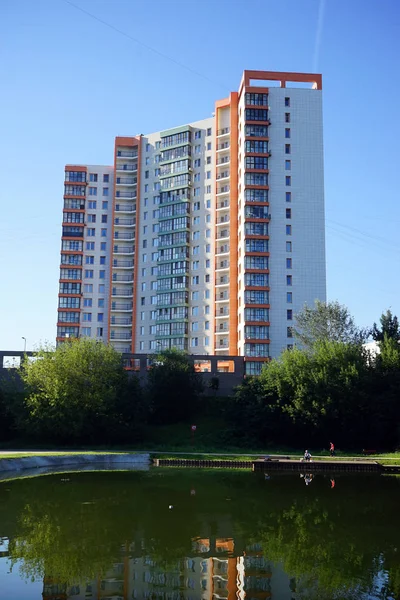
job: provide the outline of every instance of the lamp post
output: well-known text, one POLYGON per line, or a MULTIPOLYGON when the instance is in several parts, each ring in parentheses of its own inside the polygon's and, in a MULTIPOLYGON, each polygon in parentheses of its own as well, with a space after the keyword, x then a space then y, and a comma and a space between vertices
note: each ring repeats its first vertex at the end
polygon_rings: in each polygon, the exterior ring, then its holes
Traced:
POLYGON ((24 341, 24 353, 26 352, 26 348, 27 342, 26 337, 22 336, 21 340, 22 338, 24 341))

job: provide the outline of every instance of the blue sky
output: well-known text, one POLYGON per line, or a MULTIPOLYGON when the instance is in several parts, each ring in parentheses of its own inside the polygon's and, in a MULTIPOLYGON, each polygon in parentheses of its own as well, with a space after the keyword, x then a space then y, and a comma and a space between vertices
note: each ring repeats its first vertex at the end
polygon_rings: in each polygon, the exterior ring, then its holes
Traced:
POLYGON ((395 0, 247 0, 73 0, 78 9, 64 0, 0 0, 0 84, 0 162, 2 171, 0 233, 0 348, 16 350, 23 349, 22 335, 27 338, 29 350, 43 340, 55 340, 64 165, 68 163, 111 164, 114 136, 152 132, 209 116, 213 111, 214 101, 237 89, 244 69, 317 72, 323 73, 328 296, 347 305, 360 325, 370 325, 388 306, 399 315, 400 211, 396 180, 400 120, 397 113, 400 94, 398 73, 400 4, 395 0))

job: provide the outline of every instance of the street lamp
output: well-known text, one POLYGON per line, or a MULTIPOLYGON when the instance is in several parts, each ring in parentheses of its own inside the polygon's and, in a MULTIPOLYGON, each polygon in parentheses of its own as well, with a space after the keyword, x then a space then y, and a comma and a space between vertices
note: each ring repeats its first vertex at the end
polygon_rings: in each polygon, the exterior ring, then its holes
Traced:
POLYGON ((24 341, 24 353, 26 352, 26 348, 27 342, 26 337, 22 336, 21 340, 22 338, 24 341))

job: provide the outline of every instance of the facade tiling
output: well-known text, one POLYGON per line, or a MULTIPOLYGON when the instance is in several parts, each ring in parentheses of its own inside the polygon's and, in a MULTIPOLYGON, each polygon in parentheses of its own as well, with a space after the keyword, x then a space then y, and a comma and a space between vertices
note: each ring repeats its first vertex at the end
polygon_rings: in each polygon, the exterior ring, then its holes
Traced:
POLYGON ((132 137, 116 137, 113 167, 66 165, 65 178, 57 341, 81 335, 112 343, 119 352, 154 353, 174 346, 191 354, 244 355, 248 374, 258 374, 263 363, 293 345, 292 328, 294 314, 307 304, 326 299, 322 109, 322 82, 321 75, 244 71, 239 91, 216 103, 213 117, 164 131, 132 137))

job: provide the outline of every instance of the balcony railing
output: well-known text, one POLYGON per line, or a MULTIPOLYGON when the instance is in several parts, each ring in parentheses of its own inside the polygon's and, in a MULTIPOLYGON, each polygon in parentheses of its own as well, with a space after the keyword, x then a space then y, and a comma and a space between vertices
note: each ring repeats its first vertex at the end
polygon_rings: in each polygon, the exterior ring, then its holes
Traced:
POLYGON ((135 238, 135 234, 130 232, 127 233, 118 231, 114 231, 114 239, 129 240, 134 240, 135 238))
POLYGON ((111 325, 132 325, 132 319, 129 317, 118 317, 112 316, 111 319, 111 325))
POLYGON ((138 152, 136 151, 130 151, 118 150, 117 153, 117 157, 132 158, 137 158, 138 156, 138 152))
POLYGON ((83 230, 82 230, 78 232, 62 232, 62 237, 83 237, 83 230))
POLYGON ((230 142, 223 142, 225 143, 217 144, 216 149, 218 151, 225 150, 229 148, 230 146, 230 142))
POLYGON ((218 203, 217 204, 217 210, 220 209, 229 208, 230 204, 230 202, 229 200, 225 200, 218 203))
POLYGON ((133 290, 134 289, 126 287, 128 288, 112 288, 112 294, 110 294, 114 297, 132 297, 133 295, 133 290))
POLYGON ((230 156, 225 156, 221 158, 219 158, 217 159, 216 164, 219 165, 225 164, 230 162, 230 156))
POLYGON ((132 303, 128 303, 112 302, 111 309, 113 311, 132 311, 133 307, 132 303))
POLYGON ((230 174, 229 171, 225 171, 218 174, 217 174, 216 178, 217 180, 222 179, 229 178, 230 174))
POLYGON ((228 127, 220 129, 217 130, 217 136, 220 136, 225 135, 230 133, 230 128, 228 127))
POLYGON ((118 164, 116 166, 116 170, 119 171, 131 171, 131 172, 139 170, 137 164, 122 164, 124 165, 118 164))
POLYGON ((114 259, 113 262, 113 268, 133 268, 133 261, 125 260, 120 260, 114 259))
POLYGON ((117 226, 131 226, 135 225, 135 219, 123 218, 118 217, 114 219, 114 225, 117 226))
POLYGON ((216 318, 220 317, 221 318, 230 316, 229 315, 229 309, 227 308, 222 308, 224 309, 220 309, 215 315, 216 318))
POLYGON ((226 216, 223 216, 218 219, 217 220, 217 225, 220 224, 224 223, 228 223, 230 220, 230 219, 229 215, 224 215, 226 216))
POLYGON ((137 197, 137 193, 135 192, 128 192, 116 190, 116 198, 129 198, 134 199, 137 197))
POLYGON ((131 274, 113 274, 112 279, 113 282, 125 282, 132 283, 133 281, 133 275, 131 274))
POLYGON ((135 185, 137 182, 137 177, 127 178, 129 177, 117 177, 116 180, 116 184, 121 185, 135 185))
POLYGON ((134 247, 118 247, 114 248, 113 254, 134 254, 134 247))
POLYGON ((116 204, 115 209, 116 212, 135 212, 136 210, 136 204, 116 204))
POLYGON ((228 185, 216 189, 217 196, 219 194, 224 194, 229 193, 230 189, 230 186, 228 185))
POLYGON ((128 332, 111 332, 110 337, 111 340, 131 340, 132 338, 132 333, 128 332))

